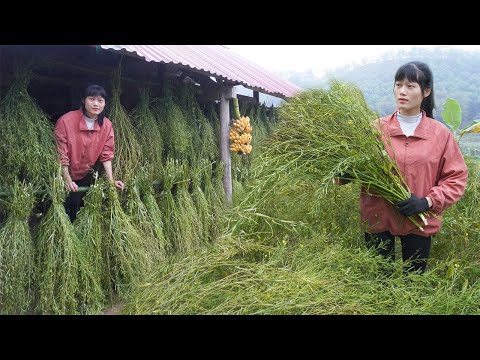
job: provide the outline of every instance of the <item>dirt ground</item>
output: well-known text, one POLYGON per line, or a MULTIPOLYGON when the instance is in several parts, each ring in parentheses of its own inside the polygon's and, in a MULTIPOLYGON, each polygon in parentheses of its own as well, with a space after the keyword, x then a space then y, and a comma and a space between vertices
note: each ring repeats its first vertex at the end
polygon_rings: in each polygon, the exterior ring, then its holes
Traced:
POLYGON ((110 308, 105 309, 103 313, 103 315, 120 315, 122 310, 125 305, 125 302, 120 302, 110 308))

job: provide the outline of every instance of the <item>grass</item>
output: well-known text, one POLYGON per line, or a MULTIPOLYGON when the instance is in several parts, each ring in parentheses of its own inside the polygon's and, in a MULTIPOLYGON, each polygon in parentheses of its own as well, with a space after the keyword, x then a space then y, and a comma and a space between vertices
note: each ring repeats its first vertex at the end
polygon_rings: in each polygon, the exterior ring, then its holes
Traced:
POLYGON ((335 187, 327 193, 318 192, 319 177, 292 178, 292 171, 277 171, 270 181, 275 187, 263 187, 260 193, 253 178, 240 189, 243 196, 235 197, 234 207, 223 209, 227 216, 227 225, 212 244, 186 256, 171 257, 165 264, 148 275, 126 300, 123 314, 162 314, 313 315, 401 315, 480 315, 480 173, 478 160, 466 157, 469 170, 468 186, 462 199, 445 211, 442 231, 433 238, 431 254, 426 273, 404 273, 405 265, 400 256, 391 263, 364 245, 364 226, 360 223, 359 207, 360 185, 355 183, 335 187), (252 193, 261 196, 264 201, 248 203, 245 199, 252 193))

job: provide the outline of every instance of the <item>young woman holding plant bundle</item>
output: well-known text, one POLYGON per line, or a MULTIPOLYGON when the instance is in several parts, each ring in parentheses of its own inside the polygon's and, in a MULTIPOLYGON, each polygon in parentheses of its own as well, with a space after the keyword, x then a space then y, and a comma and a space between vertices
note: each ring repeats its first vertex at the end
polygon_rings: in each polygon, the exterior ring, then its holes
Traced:
POLYGON ((106 95, 104 88, 98 85, 90 85, 85 90, 82 97, 82 104, 80 109, 71 111, 65 114, 58 119, 55 126, 55 134, 59 158, 62 168, 62 175, 65 182, 66 190, 70 192, 66 199, 65 206, 71 221, 73 222, 79 209, 83 206, 83 200, 84 192, 78 192, 78 187, 92 185, 94 171, 99 169, 99 163, 102 163, 107 179, 119 189, 123 190, 124 186, 122 181, 113 179, 112 162, 115 148, 114 141, 114 133, 111 121, 106 117, 104 112, 106 95))
POLYGON ((425 271, 430 252, 432 238, 440 229, 442 221, 441 216, 442 212, 462 197, 467 183, 468 170, 461 152, 452 134, 445 125, 434 119, 432 112, 434 108, 433 75, 429 67, 425 63, 414 61, 402 65, 395 74, 393 92, 398 106, 393 114, 383 117, 375 122, 381 132, 386 151, 390 157, 396 161, 401 174, 411 191, 411 197, 392 206, 382 197, 371 195, 363 188, 360 200, 361 218, 367 225, 365 236, 367 246, 378 249, 379 254, 394 261, 395 256, 394 247, 396 235, 401 239, 403 261, 411 260, 410 271, 425 271), (423 231, 406 217, 430 211, 433 216, 427 216, 428 225, 423 226, 423 231))

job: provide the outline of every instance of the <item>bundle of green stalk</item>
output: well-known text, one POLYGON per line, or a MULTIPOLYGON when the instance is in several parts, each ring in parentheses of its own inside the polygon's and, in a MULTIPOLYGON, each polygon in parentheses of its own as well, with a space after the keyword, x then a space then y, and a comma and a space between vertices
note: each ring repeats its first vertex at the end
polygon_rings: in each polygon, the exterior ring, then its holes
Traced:
POLYGON ((53 126, 47 115, 38 107, 33 98, 28 95, 27 88, 31 77, 32 69, 28 66, 19 66, 16 72, 15 81, 3 98, 0 103, 0 167, 0 185, 13 184, 14 179, 25 180, 33 184, 35 188, 44 187, 48 184, 48 176, 55 171, 57 163, 57 156, 53 131, 53 126))
POLYGON ((79 300, 83 309, 82 313, 98 313, 104 306, 106 302, 106 295, 112 296, 110 282, 109 270, 105 258, 106 251, 103 236, 104 231, 102 219, 104 210, 102 206, 104 194, 104 190, 107 185, 105 180, 97 179, 85 195, 84 200, 85 207, 81 208, 73 224, 78 236, 80 246, 82 253, 82 258, 89 270, 87 277, 84 273, 79 274, 80 289, 81 288, 79 300))
POLYGON ((241 113, 249 116, 251 124, 253 129, 252 134, 252 146, 257 147, 259 143, 268 136, 269 133, 267 125, 267 117, 265 105, 255 104, 248 104, 243 106, 244 111, 241 108, 241 113))
MULTIPOLYGON (((155 123, 160 135, 158 136, 162 138, 162 165, 163 167, 163 162, 168 156, 167 142, 166 138, 167 134, 167 126, 166 122, 167 114, 167 106, 168 98, 164 97, 155 97, 150 102, 150 108, 152 113, 154 117, 155 123)), ((159 174, 155 174, 156 178, 154 180, 158 180, 159 174)))
POLYGON ((9 198, 2 201, 8 214, 7 218, 0 231, 0 313, 7 314, 24 314, 28 312, 32 303, 33 296, 34 256, 35 251, 28 223, 29 216, 32 211, 34 205, 35 199, 32 185, 15 180, 10 188, 9 194, 9 198))
POLYGON ((115 135, 115 156, 113 162, 114 178, 127 180, 134 176, 138 171, 139 166, 142 162, 142 149, 137 139, 134 127, 129 116, 120 101, 121 87, 121 69, 120 65, 113 75, 112 84, 112 99, 110 103, 109 117, 112 121, 115 135))
POLYGON ((147 212, 148 220, 151 224, 153 228, 153 232, 158 242, 158 245, 162 259, 172 252, 172 246, 171 242, 167 240, 165 236, 163 219, 164 217, 159 207, 154 194, 154 190, 151 183, 147 182, 146 178, 139 178, 139 184, 141 200, 145 206, 147 212))
POLYGON ((106 231, 104 234, 104 239, 106 246, 106 256, 111 278, 111 283, 115 292, 121 296, 125 296, 129 291, 144 275, 152 269, 153 263, 145 248, 145 243, 141 233, 135 227, 129 217, 122 208, 117 190, 114 185, 109 184, 106 191, 106 210, 104 213, 104 227, 106 231))
POLYGON ((193 148, 192 130, 189 125, 183 111, 175 99, 171 89, 171 85, 167 81, 163 90, 164 92, 161 104, 163 108, 162 113, 162 119, 165 123, 163 136, 164 142, 164 157, 169 158, 182 159, 191 162, 195 155, 195 151, 193 148))
POLYGON ((155 226, 155 221, 152 217, 146 206, 141 199, 140 190, 140 182, 147 183, 145 177, 142 181, 141 177, 146 175, 139 175, 127 182, 126 190, 125 209, 125 213, 129 218, 133 226, 140 232, 143 250, 148 258, 150 263, 155 264, 161 263, 165 260, 165 256, 163 228, 160 226, 155 226))
POLYGON ((183 82, 174 87, 174 91, 176 94, 177 102, 180 107, 184 113, 187 122, 191 125, 195 124, 195 109, 196 103, 195 94, 196 90, 194 84, 190 82, 183 82))
POLYGON ((201 187, 201 183, 205 173, 207 167, 210 168, 211 164, 205 159, 196 163, 194 167, 192 167, 191 174, 192 191, 191 195, 197 214, 199 220, 201 239, 202 242, 206 242, 211 240, 210 228, 213 221, 214 221, 209 204, 201 187))
POLYGON ((178 103, 184 114, 184 116, 190 130, 194 159, 189 159, 191 163, 198 161, 198 159, 207 159, 214 162, 219 156, 219 149, 216 143, 216 139, 214 129, 206 117, 201 110, 195 96, 196 89, 194 85, 190 83, 181 85, 180 90, 178 103))
POLYGON ((273 132, 274 131, 278 121, 278 115, 276 109, 272 104, 268 111, 267 111, 265 107, 266 117, 266 121, 267 133, 269 134, 273 132))
POLYGON ((190 167, 184 162, 178 162, 178 171, 177 190, 175 198, 178 211, 177 215, 179 224, 180 233, 178 238, 179 242, 179 247, 180 253, 185 254, 191 253, 195 249, 199 247, 204 241, 203 239, 202 224, 199 218, 195 205, 189 192, 190 180, 190 167))
POLYGON ((172 192, 174 185, 179 177, 179 162, 180 161, 168 158, 163 165, 161 175, 161 180, 163 184, 163 189, 159 197, 158 202, 159 208, 162 215, 164 227, 164 234, 174 253, 180 252, 185 247, 182 245, 181 230, 181 224, 178 216, 179 210, 177 206, 172 192))
MULTIPOLYGON (((259 195, 259 200, 268 196, 285 180, 286 173, 290 182, 315 181, 319 182, 319 192, 326 193, 330 187, 334 186, 334 180, 339 174, 348 173, 372 195, 382 197, 392 204, 410 198, 410 190, 401 175, 396 162, 389 157, 381 140, 381 134, 374 120, 379 117, 368 107, 361 91, 353 85, 336 81, 331 81, 329 90, 318 89, 308 90, 291 99, 280 108, 281 121, 272 137, 267 140, 259 164, 258 172, 263 179, 250 197, 259 195)), ((415 216, 408 217, 419 229, 424 230, 415 216)), ((427 224, 424 214, 420 214, 423 223, 427 224)))
POLYGON ((222 180, 224 165, 222 162, 212 163, 208 163, 205 159, 201 163, 203 171, 203 192, 209 204, 209 211, 212 217, 209 229, 210 237, 212 241, 217 240, 222 231, 226 206, 225 194, 222 180), (213 177, 213 173, 215 173, 215 177, 213 177))
POLYGON ((226 206, 226 197, 223 182, 223 178, 225 171, 225 164, 221 161, 220 161, 216 163, 213 169, 213 173, 212 184, 219 202, 224 209, 226 206))
MULTIPOLYGON (((216 110, 215 105, 212 101, 205 107, 204 111, 205 115, 211 126, 214 134, 214 142, 217 149, 221 148, 220 147, 219 142, 220 137, 221 139, 220 126, 220 122, 219 117, 216 110)), ((218 157, 215 159, 214 160, 218 159, 218 157)))
POLYGON ((194 161, 197 162, 201 159, 207 159, 210 161, 216 161, 219 157, 219 148, 217 145, 217 141, 215 137, 215 132, 212 126, 208 120, 197 105, 195 113, 196 115, 197 123, 196 124, 197 136, 194 140, 195 157, 194 161))
POLYGON ((143 162, 143 166, 146 167, 151 181, 157 180, 162 163, 163 143, 162 133, 158 122, 154 113, 150 108, 150 100, 149 91, 146 84, 142 84, 139 88, 140 101, 136 107, 131 111, 131 117, 141 149, 143 162))
POLYGON ((65 193, 63 180, 58 169, 57 174, 52 180, 49 192, 52 200, 52 204, 40 224, 36 239, 38 259, 38 284, 39 298, 37 306, 41 314, 75 314, 87 312, 86 308, 96 304, 85 303, 85 299, 96 299, 99 291, 96 280, 97 276, 84 250, 85 246, 78 237, 64 207, 65 193))

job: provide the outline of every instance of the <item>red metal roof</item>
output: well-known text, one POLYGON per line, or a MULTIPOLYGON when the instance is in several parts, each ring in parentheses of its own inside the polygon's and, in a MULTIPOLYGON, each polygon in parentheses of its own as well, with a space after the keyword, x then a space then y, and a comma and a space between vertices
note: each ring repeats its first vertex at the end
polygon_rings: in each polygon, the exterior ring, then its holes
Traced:
POLYGON ((221 45, 100 45, 102 48, 135 54, 149 61, 178 64, 208 73, 212 76, 221 78, 263 93, 282 98, 291 97, 302 89, 286 80, 282 79, 256 64, 242 57, 226 47, 221 45))

